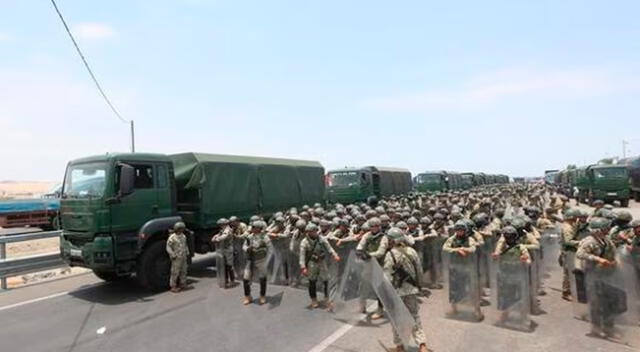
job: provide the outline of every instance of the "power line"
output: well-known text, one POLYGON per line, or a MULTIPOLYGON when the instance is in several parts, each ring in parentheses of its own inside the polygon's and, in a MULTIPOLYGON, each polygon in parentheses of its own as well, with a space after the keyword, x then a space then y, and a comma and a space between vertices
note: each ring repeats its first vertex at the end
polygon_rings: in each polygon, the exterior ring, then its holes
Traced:
POLYGON ((68 26, 55 1, 56 0, 50 0, 67 33, 86 68, 94 83, 100 93, 110 108, 120 121, 124 123, 130 123, 130 121, 125 120, 120 114, 105 93, 88 63, 80 48, 70 30, 68 26))

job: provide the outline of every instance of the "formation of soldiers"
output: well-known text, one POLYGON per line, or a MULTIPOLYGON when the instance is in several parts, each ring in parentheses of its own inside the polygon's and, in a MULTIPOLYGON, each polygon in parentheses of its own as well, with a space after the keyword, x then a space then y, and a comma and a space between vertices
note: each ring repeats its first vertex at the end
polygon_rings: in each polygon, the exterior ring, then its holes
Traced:
MULTIPOLYGON (((256 280, 260 285, 259 304, 266 303, 267 282, 293 286, 308 286, 311 308, 333 309, 332 297, 338 297, 346 261, 352 252, 359 261, 376 261, 414 318, 413 337, 421 352, 428 350, 418 314, 420 296, 428 296, 429 290, 447 289, 450 306, 447 317, 476 321, 485 319, 483 307, 490 305, 497 312, 495 324, 530 329, 529 315, 541 312, 537 296, 545 295, 544 282, 551 268, 559 262, 563 269, 563 298, 589 308, 583 318, 591 321, 593 335, 604 338, 617 338, 614 327, 617 317, 629 310, 637 309, 635 301, 625 302, 625 309, 609 310, 611 303, 603 298, 619 291, 591 291, 595 280, 606 281, 621 264, 618 255, 624 252, 635 264, 635 281, 640 280, 640 220, 633 221, 630 212, 613 209, 599 201, 594 202, 595 210, 591 213, 570 205, 569 200, 543 185, 504 185, 450 193, 416 194, 379 200, 372 197, 366 202, 346 205, 336 204, 327 207, 317 204, 274 214, 268 221, 257 215, 252 217, 247 225, 235 217, 219 220, 219 231, 211 238, 219 258, 217 264, 222 287, 230 288, 235 285, 236 272, 242 272, 243 304, 252 304, 251 283, 256 280), (324 301, 316 299, 319 285, 323 288, 324 301)), ((186 243, 183 239, 184 224, 179 223, 167 243, 167 251, 172 259, 171 282, 172 291, 185 282, 186 272, 186 243)), ((362 304, 362 312, 375 320, 386 315, 380 296, 372 313, 362 304)), ((394 328, 394 341, 397 351, 404 351, 405 347, 394 328)), ((623 292, 622 299, 638 296, 637 292, 623 292)))

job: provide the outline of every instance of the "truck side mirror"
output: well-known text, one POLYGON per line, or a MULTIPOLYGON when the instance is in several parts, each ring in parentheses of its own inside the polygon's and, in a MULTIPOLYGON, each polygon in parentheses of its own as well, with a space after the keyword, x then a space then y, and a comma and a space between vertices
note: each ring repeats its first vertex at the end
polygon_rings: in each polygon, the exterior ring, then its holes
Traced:
POLYGON ((133 193, 134 188, 135 172, 135 168, 127 164, 121 164, 119 179, 119 196, 125 196, 133 193))

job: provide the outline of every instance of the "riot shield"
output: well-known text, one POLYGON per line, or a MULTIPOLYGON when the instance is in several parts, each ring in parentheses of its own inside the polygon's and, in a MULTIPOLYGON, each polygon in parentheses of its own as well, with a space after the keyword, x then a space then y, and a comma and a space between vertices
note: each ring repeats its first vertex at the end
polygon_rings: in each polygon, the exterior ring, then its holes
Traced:
POLYGON ((216 271, 216 276, 218 287, 223 288, 225 288, 225 276, 226 272, 225 267, 225 261, 224 256, 222 252, 218 250, 216 250, 214 254, 215 259, 216 271))
POLYGON ((498 326, 514 329, 527 332, 532 330, 532 324, 530 318, 531 296, 530 277, 530 265, 522 262, 517 258, 511 258, 499 257, 492 260, 491 269, 492 315, 491 320, 498 326))
POLYGON ((333 297, 338 289, 340 284, 342 281, 342 277, 345 272, 349 257, 352 252, 354 252, 358 242, 347 242, 338 247, 335 241, 332 241, 331 244, 341 259, 341 261, 336 263, 331 256, 328 256, 324 259, 327 260, 327 266, 329 270, 329 287, 330 297, 333 297))
POLYGON ((290 287, 297 287, 301 284, 302 276, 299 262, 300 248, 300 241, 290 240, 287 265, 288 266, 289 282, 290 287))
POLYGON ((571 290, 573 295, 572 310, 574 318, 587 321, 589 317, 588 314, 588 296, 586 286, 585 275, 584 271, 576 269, 576 263, 575 252, 569 251, 565 251, 565 268, 568 273, 571 290))
POLYGON ((233 264, 235 272, 239 275, 244 271, 246 265, 247 257, 245 253, 242 248, 245 241, 244 238, 234 237, 233 241, 234 253, 234 262, 233 264))
POLYGON ((267 263, 268 280, 270 284, 281 285, 288 285, 288 270, 289 248, 289 238, 279 238, 277 239, 272 239, 271 244, 271 255, 267 263))
POLYGON ((366 308, 368 302, 372 303, 377 298, 382 302, 388 318, 405 346, 415 346, 413 335, 414 320, 401 298, 385 276, 380 266, 376 260, 360 260, 353 251, 349 256, 341 282, 333 298, 335 318, 339 320, 354 325, 360 325, 367 324, 366 308))
POLYGON ((479 321, 483 319, 480 309, 480 296, 478 272, 478 261, 476 253, 471 253, 464 257, 456 253, 443 252, 442 256, 444 264, 444 278, 445 288, 448 293, 448 300, 451 306, 450 310, 447 313, 447 317, 450 318, 471 321, 479 321))
POLYGON ((542 263, 541 268, 543 278, 548 278, 552 269, 557 267, 557 261, 561 252, 560 237, 561 230, 558 224, 554 227, 544 230, 540 241, 541 249, 541 259, 542 263))
POLYGON ((423 282, 428 283, 429 288, 442 288, 443 276, 443 266, 442 247, 445 241, 445 238, 441 236, 426 238, 424 242, 423 265, 426 268, 423 282))
POLYGON ((617 264, 612 267, 606 267, 590 265, 585 269, 587 294, 589 298, 589 316, 592 326, 591 336, 610 339, 627 344, 635 348, 640 348, 640 334, 637 327, 640 316, 638 309, 637 279, 633 270, 632 263, 627 253, 621 251, 617 258, 617 264))

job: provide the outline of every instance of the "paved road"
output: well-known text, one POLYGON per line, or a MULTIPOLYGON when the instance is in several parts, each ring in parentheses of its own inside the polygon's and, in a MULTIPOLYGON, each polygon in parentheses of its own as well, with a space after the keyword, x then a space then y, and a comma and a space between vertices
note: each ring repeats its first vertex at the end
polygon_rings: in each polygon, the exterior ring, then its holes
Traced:
MULTIPOLYGON (((269 352, 332 351, 383 351, 381 344, 391 346, 390 323, 383 321, 372 326, 352 326, 336 321, 331 314, 320 310, 312 311, 306 309, 307 291, 270 286, 268 294, 272 297, 282 294, 282 305, 273 308, 254 305, 244 308, 240 303, 242 294, 240 286, 226 292, 216 286, 215 272, 209 260, 196 262, 189 275, 194 279, 194 289, 177 295, 169 293, 150 294, 139 289, 130 281, 114 284, 102 283, 90 274, 0 293, 0 340, 7 351, 237 351, 253 350, 269 352)), ((595 351, 620 352, 640 350, 611 342, 587 337, 589 324, 572 318, 571 304, 560 299, 560 271, 556 270, 546 285, 548 294, 541 298, 544 314, 532 317, 537 326, 531 334, 495 327, 488 318, 483 323, 466 323, 443 318, 447 308, 445 292, 438 290, 422 303, 421 316, 430 346, 437 351, 562 351, 571 352, 595 351)), ((632 203, 633 216, 640 216, 640 204, 632 203)), ((634 330, 640 337, 640 327, 634 330)), ((488 317, 490 308, 486 307, 485 312, 488 317)))

